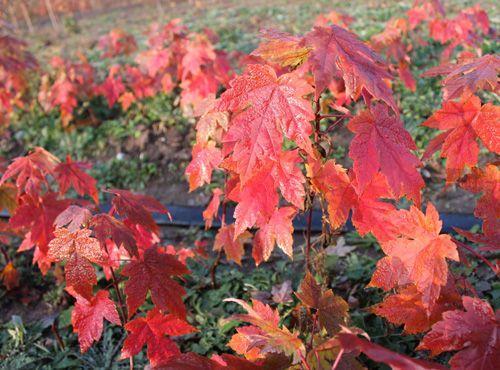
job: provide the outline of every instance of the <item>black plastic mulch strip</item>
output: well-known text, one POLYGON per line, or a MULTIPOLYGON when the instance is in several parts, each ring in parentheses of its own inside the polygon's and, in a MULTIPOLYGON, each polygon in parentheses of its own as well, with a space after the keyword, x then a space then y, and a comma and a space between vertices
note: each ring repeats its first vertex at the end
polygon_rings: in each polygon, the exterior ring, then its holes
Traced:
MULTIPOLYGON (((155 220, 159 226, 188 227, 204 227, 205 223, 202 214, 204 207, 198 206, 189 206, 167 205, 167 209, 171 212, 172 220, 170 220, 168 216, 159 214, 154 215, 155 220)), ((481 226, 481 220, 470 214, 444 213, 440 213, 440 217, 443 223, 442 232, 447 233, 452 232, 454 227, 468 230, 477 225, 481 226)), ((295 231, 303 231, 307 229, 307 213, 301 213, 295 217, 293 224, 295 231)), ((321 217, 322 217, 321 211, 317 210, 313 210, 311 227, 312 231, 316 233, 322 231, 321 217)), ((233 216, 234 208, 227 206, 226 217, 226 222, 230 223, 234 220, 233 216)), ((350 218, 344 227, 345 232, 354 230, 350 218)), ((220 228, 220 217, 214 220, 212 228, 220 228)), ((0 212, 0 218, 8 219, 9 215, 5 212, 0 212)), ((105 205, 101 207, 103 211, 109 210, 109 206, 105 205)))

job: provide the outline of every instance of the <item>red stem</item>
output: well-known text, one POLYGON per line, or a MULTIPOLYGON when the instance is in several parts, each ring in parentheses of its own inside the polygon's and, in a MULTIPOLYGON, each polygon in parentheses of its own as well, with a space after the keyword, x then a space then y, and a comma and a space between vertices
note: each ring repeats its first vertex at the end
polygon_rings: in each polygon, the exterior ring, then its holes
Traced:
POLYGON ((310 348, 314 347, 313 346, 313 338, 316 326, 318 313, 316 312, 315 312, 313 320, 311 333, 311 337, 309 345, 310 348))
POLYGON ((315 113, 315 120, 314 118, 315 124, 315 141, 319 140, 318 139, 318 136, 320 132, 320 122, 322 118, 322 116, 320 113, 321 109, 320 102, 320 98, 318 98, 315 102, 315 110, 314 115, 315 113))
POLYGON ((301 350, 297 350, 297 354, 298 353, 302 363, 303 367, 308 370, 312 370, 311 369, 309 365, 303 355, 300 351, 301 350))
MULTIPOLYGON (((127 322, 127 314, 123 299, 120 290, 118 286, 117 281, 116 275, 112 266, 109 266, 110 268, 111 273, 112 277, 112 283, 117 294, 117 296, 119 303, 120 309, 120 313, 122 317, 122 321, 123 325, 127 322)), ((107 245, 104 242, 104 247, 107 255, 109 256, 107 245)))
POLYGON ((221 254, 222 250, 219 250, 216 258, 210 269, 210 274, 212 286, 214 288, 216 288, 217 284, 216 279, 216 269, 219 263, 221 258, 221 254))
MULTIPOLYGON (((216 278, 216 270, 221 258, 222 250, 219 250, 216 258, 210 269, 210 275, 213 289, 214 287, 215 289, 217 285, 216 278)), ((227 206, 227 202, 224 200, 222 207, 221 224, 221 228, 224 227, 226 219, 227 206)))
POLYGON ((313 198, 312 198, 308 216, 307 219, 306 241, 305 259, 306 265, 306 270, 310 271, 310 261, 311 241, 312 217, 313 208, 312 206, 312 202, 313 198))
POLYGON ((336 128, 341 122, 347 118, 349 117, 345 115, 343 117, 337 120, 326 129, 326 132, 329 132, 336 128))
MULTIPOLYGON (((310 262, 311 240, 312 216, 314 196, 314 192, 311 192, 311 199, 309 212, 307 220, 306 242, 305 259, 306 266, 306 270, 310 270, 310 262)), ((321 114, 320 98, 318 97, 315 102, 315 113, 314 111, 315 117, 315 131, 314 133, 315 137, 315 141, 317 142, 321 131, 320 122, 323 116, 321 114)))
POLYGON ((331 370, 335 370, 339 364, 342 356, 344 352, 344 349, 341 349, 338 354, 334 363, 332 366, 331 370))
POLYGON ((348 116, 348 114, 322 114, 324 115, 320 115, 320 119, 331 118, 341 117, 348 116))
POLYGON ((3 247, 0 247, 0 250, 4 257, 6 261, 6 264, 8 264, 10 260, 10 259, 7 253, 3 247))
POLYGON ((498 271, 496 267, 489 261, 483 256, 476 251, 471 247, 464 243, 454 238, 453 237, 453 242, 457 245, 465 249, 484 262, 487 266, 491 268, 494 273, 498 275, 498 271))
POLYGON ((58 343, 62 350, 65 350, 65 346, 59 333, 57 327, 55 323, 54 322, 51 326, 51 330, 55 336, 58 343))

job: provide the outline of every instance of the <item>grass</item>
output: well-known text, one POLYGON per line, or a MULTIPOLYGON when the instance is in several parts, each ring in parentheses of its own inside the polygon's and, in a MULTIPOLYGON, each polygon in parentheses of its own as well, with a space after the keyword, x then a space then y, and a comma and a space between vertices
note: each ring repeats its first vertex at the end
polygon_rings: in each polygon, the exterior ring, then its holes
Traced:
MULTIPOLYGON (((298 301, 292 293, 290 302, 275 303, 271 300, 273 287, 290 280, 292 289, 296 292, 303 275, 304 261, 299 241, 293 261, 276 252, 269 261, 256 268, 248 253, 241 268, 223 259, 216 271, 216 288, 212 287, 210 267, 214 261, 215 256, 199 260, 188 260, 188 266, 191 271, 182 284, 187 290, 185 301, 189 314, 187 320, 199 330, 178 340, 182 352, 193 351, 202 355, 209 355, 228 351, 227 345, 238 323, 227 318, 240 310, 234 303, 223 303, 223 299, 232 297, 247 300, 257 297, 279 310, 283 322, 290 327, 297 319, 293 309, 298 301)), ((43 279, 31 266, 28 257, 24 256, 20 263, 22 280, 20 285, 40 293, 40 297, 27 304, 27 309, 44 305, 53 308, 48 313, 39 313, 40 318, 30 321, 25 321, 17 315, 7 319, 0 328, 0 369, 46 369, 76 367, 85 369, 100 368, 118 369, 127 368, 128 362, 119 360, 119 348, 124 338, 122 329, 106 325, 103 338, 86 354, 80 354, 76 336, 70 327, 70 315, 72 300, 56 282, 53 272, 43 279), (62 344, 57 340, 56 331, 61 338, 62 344)), ((369 308, 383 299, 384 294, 380 289, 365 288, 382 253, 374 238, 370 237, 361 238, 357 233, 349 233, 333 242, 332 247, 312 256, 319 279, 349 303, 352 324, 367 332, 373 341, 398 352, 413 355, 421 335, 402 335, 402 328, 389 324, 383 319, 371 313, 369 308)), ((488 298, 495 308, 500 307, 500 287, 493 273, 471 260, 470 266, 452 264, 453 274, 465 274, 471 276, 470 281, 482 297, 488 298)), ((169 235, 176 240, 182 240, 185 245, 190 245, 197 239, 204 238, 210 247, 213 233, 188 228, 169 235)), ((18 297, 3 292, 2 303, 18 302, 18 297)), ((140 368, 148 362, 144 355, 135 357, 135 365, 140 368)), ((107 284, 101 277, 101 287, 107 284)), ((374 363, 369 363, 372 368, 377 368, 374 363)))

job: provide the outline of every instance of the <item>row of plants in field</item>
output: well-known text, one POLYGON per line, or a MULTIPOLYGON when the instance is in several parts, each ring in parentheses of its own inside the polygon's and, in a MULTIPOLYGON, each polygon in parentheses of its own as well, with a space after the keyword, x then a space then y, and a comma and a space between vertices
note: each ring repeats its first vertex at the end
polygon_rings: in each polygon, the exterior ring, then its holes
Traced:
MULTIPOLYGON (((105 98, 109 108, 129 109, 131 104, 159 93, 175 93, 184 114, 198 116, 192 159, 186 170, 190 191, 208 185, 214 194, 203 215, 208 230, 217 216, 222 224, 214 239, 215 262, 206 268, 213 280, 222 257, 241 266, 246 244, 252 244, 252 259, 258 267, 268 262, 277 246, 289 259, 295 258, 293 219, 304 213, 308 223, 301 267, 305 275, 291 301, 296 320, 284 320, 284 312, 256 298, 249 302, 233 296, 219 297, 236 313, 227 321, 242 322, 227 345, 232 353, 196 353, 194 346, 182 353, 177 337, 196 335, 195 319, 190 315, 183 279, 190 274, 189 259, 202 263, 207 258, 200 243, 193 249, 162 244, 154 214, 169 215, 168 209, 151 197, 119 189, 102 190, 110 198, 110 210, 102 211, 96 179, 87 174, 88 164, 67 158, 63 161, 40 147, 0 167, 0 207, 10 212, 9 223, 0 223, 0 234, 5 263, 1 278, 9 290, 20 280, 12 258, 16 238, 22 239, 17 252, 29 251, 43 275, 55 266, 64 266, 65 291, 75 300, 70 319, 83 353, 101 339, 105 321, 126 332, 119 354, 133 369, 135 356, 145 351, 150 367, 162 369, 354 369, 382 362, 395 369, 444 369, 446 363, 454 369, 495 369, 500 355, 499 322, 491 304, 475 290, 464 269, 455 268, 475 259, 498 275, 498 266, 488 255, 498 251, 498 168, 491 155, 480 156, 479 143, 493 155, 500 153, 498 133, 499 108, 487 99, 497 94, 500 59, 494 54, 481 54, 480 37, 491 32, 486 12, 476 5, 448 18, 439 1, 416 2, 405 18, 391 20, 383 32, 365 43, 348 29, 352 18, 335 12, 318 18, 314 27, 302 36, 274 30, 264 31, 256 51, 233 58, 214 48, 215 36, 210 32, 191 34, 176 20, 154 29, 148 40, 149 49, 138 53, 134 63, 112 64, 99 83, 96 69, 83 58, 77 63, 54 58, 54 70, 42 76, 36 94, 24 91, 27 70, 37 66, 23 44, 10 37, 3 39, 7 54, 1 89, 5 123, 14 111, 40 104, 46 111, 57 110, 63 126, 77 124, 76 108, 98 95, 105 98), (350 304, 329 286, 322 253, 341 230, 349 217, 360 236, 374 235, 383 253, 367 286, 379 289, 384 299, 368 309, 416 338, 420 343, 411 357, 379 345, 350 318, 350 304), (480 233, 457 229, 458 236, 442 235, 440 215, 430 202, 423 212, 421 194, 426 185, 418 169, 437 152, 446 160, 446 182, 480 195, 474 214, 483 221, 480 233), (441 131, 427 146, 423 158, 417 158, 415 142, 402 121, 399 106, 391 87, 396 73, 409 90, 415 90, 417 79, 442 76, 442 105, 421 125, 441 131), (445 45, 440 65, 413 76, 409 49, 426 43, 425 34, 445 45), (335 161, 333 135, 344 124, 353 135, 348 151, 353 166, 348 169, 335 161), (313 207, 322 209, 322 233, 316 239, 310 234, 313 207), (235 206, 233 223, 226 215, 229 205, 235 206)), ((114 30, 100 42, 105 58, 136 52, 132 36, 114 30)), ((86 113, 92 122, 92 110, 86 113)))
MULTIPOLYGON (((203 109, 203 101, 226 87, 233 73, 233 68, 242 69, 245 65, 259 61, 255 55, 245 55, 240 52, 225 52, 216 48, 218 37, 209 29, 200 33, 190 32, 178 18, 163 26, 154 23, 147 33, 146 50, 139 50, 134 36, 116 28, 100 38, 97 46, 101 61, 88 62, 88 56, 79 53, 74 61, 55 56, 50 60, 48 68, 42 68, 23 42, 7 34, 1 35, 2 69, 0 92, 2 106, 0 122, 5 126, 16 108, 30 110, 37 103, 46 112, 57 109, 63 126, 99 123, 97 108, 92 109, 91 100, 102 96, 110 110, 118 104, 125 112, 135 102, 160 93, 179 95, 178 102, 185 114, 191 116, 203 109)), ((407 18, 395 18, 390 20, 382 32, 373 36, 369 42, 374 50, 385 55, 391 70, 398 74, 400 79, 409 90, 415 91, 416 83, 410 68, 411 64, 410 55, 413 49, 426 44, 423 35, 447 47, 442 51, 442 60, 448 60, 453 51, 460 45, 471 52, 481 54, 480 45, 483 36, 491 33, 487 14, 478 6, 461 11, 456 17, 445 18, 443 9, 437 10, 426 2, 409 9, 407 18), (428 25, 427 30, 422 30, 424 20, 428 25)), ((317 17, 314 25, 338 24, 347 28, 354 19, 344 14, 332 12, 317 17)), ((338 105, 349 103, 345 93, 345 87, 341 83, 328 86, 338 105)))

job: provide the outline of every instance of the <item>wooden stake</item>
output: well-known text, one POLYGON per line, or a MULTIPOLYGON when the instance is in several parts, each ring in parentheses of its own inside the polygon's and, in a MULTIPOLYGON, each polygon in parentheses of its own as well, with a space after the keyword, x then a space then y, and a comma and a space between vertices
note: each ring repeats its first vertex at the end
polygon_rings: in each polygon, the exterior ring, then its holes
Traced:
POLYGON ((24 2, 21 2, 20 5, 22 13, 29 31, 32 35, 34 33, 34 29, 29 12, 28 11, 24 2))
POLYGON ((45 4, 50 20, 55 31, 58 32, 59 30, 59 25, 56 17, 52 7, 51 2, 50 0, 45 0, 45 4))
POLYGON ((13 26, 15 31, 17 31, 19 30, 19 26, 16 15, 15 14, 15 10, 11 3, 8 8, 9 9, 9 13, 11 20, 11 22, 13 26))

